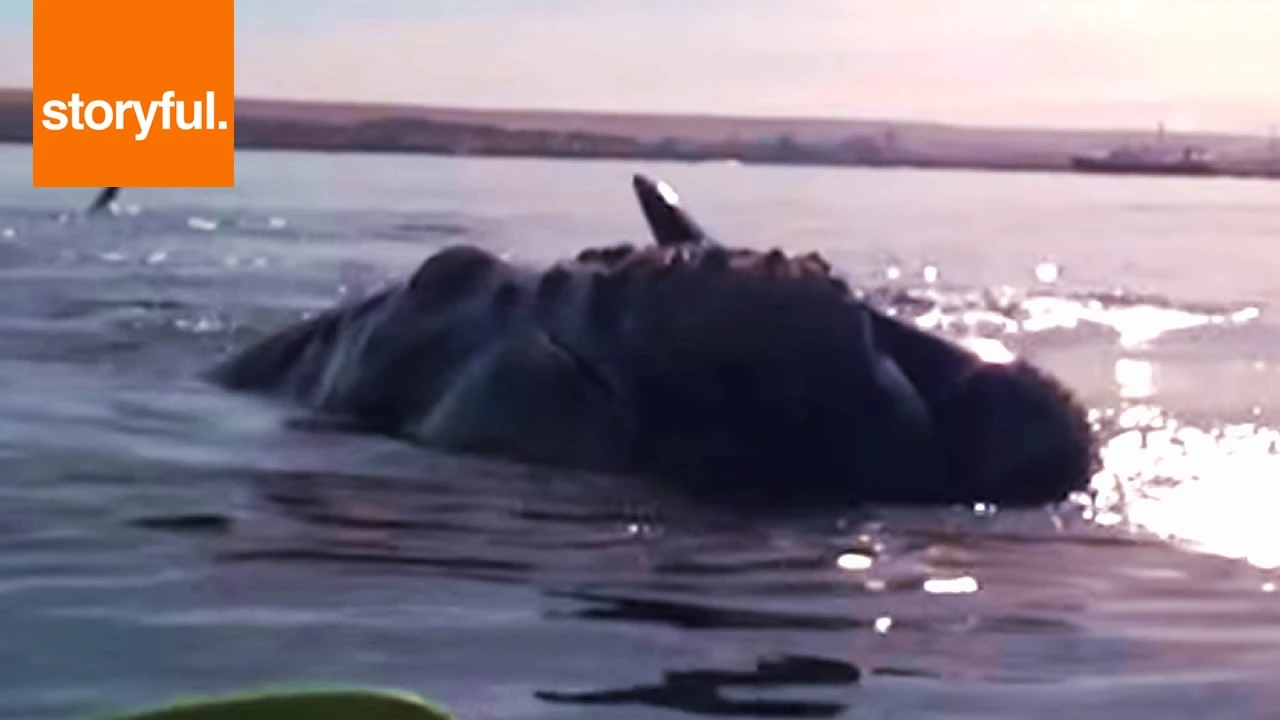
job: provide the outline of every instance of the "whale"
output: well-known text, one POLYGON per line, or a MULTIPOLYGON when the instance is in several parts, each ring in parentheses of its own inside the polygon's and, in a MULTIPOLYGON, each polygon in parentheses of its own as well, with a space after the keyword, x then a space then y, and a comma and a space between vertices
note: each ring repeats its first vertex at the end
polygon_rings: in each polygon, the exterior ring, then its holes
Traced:
POLYGON ((94 200, 84 211, 84 215, 91 216, 99 214, 103 212, 110 212, 114 214, 118 195, 120 191, 120 187, 105 187, 99 193, 94 200))
POLYGON ((278 399, 353 431, 382 434, 443 451, 650 479, 702 501, 762 508, 842 507, 867 504, 944 505, 981 502, 1017 506, 1048 504, 1085 489, 1097 465, 1097 448, 1085 410, 1063 383, 1025 359, 991 363, 958 343, 864 303, 822 255, 735 247, 712 237, 664 182, 635 174, 631 182, 651 237, 644 243, 587 246, 575 256, 543 266, 510 262, 475 244, 450 245, 428 256, 409 278, 276 331, 217 362, 203 377, 224 389, 278 399))

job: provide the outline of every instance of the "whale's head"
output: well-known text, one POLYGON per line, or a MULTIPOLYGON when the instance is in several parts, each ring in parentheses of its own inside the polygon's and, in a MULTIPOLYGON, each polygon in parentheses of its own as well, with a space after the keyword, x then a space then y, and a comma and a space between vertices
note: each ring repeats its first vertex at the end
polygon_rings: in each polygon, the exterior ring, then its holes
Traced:
MULTIPOLYGON (((854 480, 869 494, 890 502, 923 503, 986 501, 1006 505, 1036 505, 1063 501, 1071 492, 1085 490, 1099 463, 1096 439, 1085 409, 1061 382, 1022 358, 1006 364, 987 362, 966 348, 847 297, 848 290, 819 256, 788 259, 777 254, 726 250, 697 223, 666 184, 637 175, 633 184, 655 242, 662 248, 679 248, 696 256, 724 252, 745 275, 789 275, 824 279, 835 295, 843 295, 850 311, 834 313, 828 324, 866 312, 865 339, 843 349, 832 343, 818 350, 833 353, 833 362, 846 362, 845 371, 854 375, 870 367, 875 377, 856 386, 879 396, 876 402, 860 402, 846 424, 850 434, 875 436, 876 478, 854 480), (895 446, 883 440, 904 437, 908 442, 895 446), (903 429, 888 436, 882 435, 886 427, 903 429)), ((833 390, 841 381, 829 381, 833 390)))
POLYGON ((1095 437, 1085 409, 1061 382, 1021 358, 1009 363, 977 362, 950 394, 933 408, 937 431, 943 442, 946 461, 960 497, 967 502, 984 501, 1013 506, 1038 505, 1060 501, 1073 492, 1086 490, 1099 462, 1095 437))

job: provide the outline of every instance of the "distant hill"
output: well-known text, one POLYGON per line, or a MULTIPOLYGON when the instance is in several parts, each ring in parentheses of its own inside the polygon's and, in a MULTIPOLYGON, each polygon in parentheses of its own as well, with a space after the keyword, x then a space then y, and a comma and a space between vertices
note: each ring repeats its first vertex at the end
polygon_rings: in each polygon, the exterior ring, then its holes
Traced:
MULTIPOLYGON (((1043 169, 1068 169, 1071 155, 1105 151, 1118 146, 1151 143, 1156 135, 1152 130, 1081 130, 975 127, 870 119, 775 118, 704 115, 659 115, 558 111, 490 110, 387 104, 364 104, 236 98, 236 145, 247 148, 606 157, 666 157, 691 160, 727 157, 760 162, 950 166, 1043 169)), ((1199 146, 1210 153, 1222 167, 1235 172, 1280 172, 1280 161, 1266 138, 1246 135, 1169 133, 1163 140, 1170 144, 1199 146)), ((0 89, 0 142, 30 142, 32 103, 30 89, 0 89)))

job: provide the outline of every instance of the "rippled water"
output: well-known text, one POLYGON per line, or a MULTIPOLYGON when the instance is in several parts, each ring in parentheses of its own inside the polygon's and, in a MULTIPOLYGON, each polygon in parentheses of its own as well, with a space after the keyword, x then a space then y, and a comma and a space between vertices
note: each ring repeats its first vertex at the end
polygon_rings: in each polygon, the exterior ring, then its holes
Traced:
POLYGON ((0 552, 0 716, 51 719, 275 682, 355 682, 402 687, 440 700, 468 718, 671 717, 699 714, 759 717, 1268 717, 1280 696, 1271 680, 1280 662, 1280 522, 1278 333, 1280 185, 1261 182, 1036 175, 277 154, 241 154, 235 191, 126 190, 121 215, 89 221, 58 215, 87 205, 92 192, 31 189, 28 148, 0 148, 0 552), (191 379, 220 353, 303 315, 402 276, 444 243, 470 241, 529 260, 548 260, 589 244, 646 238, 628 179, 639 168, 671 180, 705 224, 733 243, 821 250, 864 288, 926 325, 1029 354, 1062 375, 1091 404, 1108 439, 1096 502, 1022 513, 989 508, 893 511, 770 522, 715 515, 651 493, 637 483, 444 456, 382 440, 290 429, 290 410, 219 392, 191 379))

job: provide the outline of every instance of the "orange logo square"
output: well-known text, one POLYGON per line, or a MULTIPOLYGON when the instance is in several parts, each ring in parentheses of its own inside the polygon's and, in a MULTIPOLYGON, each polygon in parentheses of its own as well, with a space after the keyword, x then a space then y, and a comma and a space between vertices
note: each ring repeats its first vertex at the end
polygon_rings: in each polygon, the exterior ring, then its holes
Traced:
POLYGON ((224 0, 33 0, 33 185, 37 187, 232 187, 234 183, 234 1, 224 0))

